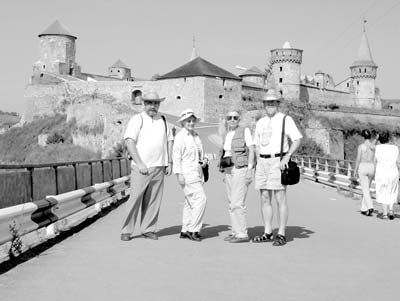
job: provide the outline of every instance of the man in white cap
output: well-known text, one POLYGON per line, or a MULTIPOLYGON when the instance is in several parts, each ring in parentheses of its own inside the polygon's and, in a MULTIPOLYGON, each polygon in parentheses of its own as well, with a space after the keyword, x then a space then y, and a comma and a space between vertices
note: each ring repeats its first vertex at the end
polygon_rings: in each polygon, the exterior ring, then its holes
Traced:
POLYGON ((165 120, 165 117, 158 114, 160 103, 166 98, 160 98, 156 91, 143 94, 142 99, 144 107, 143 112, 132 117, 129 122, 124 136, 129 154, 132 158, 131 175, 131 192, 130 197, 126 204, 128 212, 121 231, 121 240, 126 241, 131 239, 139 211, 141 209, 141 218, 140 222, 142 235, 146 238, 157 240, 156 229, 163 192, 164 180, 164 175, 170 175, 172 170, 172 155, 173 137, 172 132, 165 120))
POLYGON ((266 116, 262 118, 257 122, 254 136, 254 142, 256 147, 257 159, 257 163, 255 175, 255 188, 260 190, 261 206, 261 211, 264 222, 264 233, 253 238, 253 242, 263 242, 274 241, 273 246, 281 246, 286 244, 286 235, 285 231, 288 218, 288 209, 286 195, 286 186, 281 184, 281 172, 287 165, 292 155, 300 145, 302 136, 291 116, 286 116, 285 126, 285 134, 283 144, 283 153, 281 158, 281 145, 283 120, 285 115, 278 111, 281 100, 276 94, 275 90, 269 89, 263 100, 266 116), (271 203, 273 197, 275 198, 278 206, 279 222, 279 228, 274 240, 272 230, 273 209, 271 203), (293 142, 289 147, 287 136, 293 142))

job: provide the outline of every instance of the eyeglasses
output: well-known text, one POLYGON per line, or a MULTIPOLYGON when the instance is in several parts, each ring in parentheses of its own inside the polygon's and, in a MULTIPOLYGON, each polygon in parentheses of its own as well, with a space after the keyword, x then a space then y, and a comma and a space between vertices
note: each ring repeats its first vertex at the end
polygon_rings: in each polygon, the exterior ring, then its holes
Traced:
POLYGON ((195 123, 195 119, 188 119, 184 122, 189 123, 195 123))
POLYGON ((230 121, 228 120, 235 120, 235 121, 239 120, 239 116, 228 116, 227 115, 226 120, 230 121))

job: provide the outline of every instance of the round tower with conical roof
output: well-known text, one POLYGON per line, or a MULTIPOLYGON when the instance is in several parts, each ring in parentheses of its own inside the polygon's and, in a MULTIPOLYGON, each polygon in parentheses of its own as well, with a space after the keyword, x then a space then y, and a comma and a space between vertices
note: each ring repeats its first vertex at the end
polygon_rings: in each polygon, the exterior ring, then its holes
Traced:
POLYGON ((75 42, 77 37, 73 35, 57 20, 40 34, 38 35, 39 39, 39 60, 33 65, 34 73, 42 73, 63 74, 72 75, 76 73, 77 66, 75 60, 76 49, 75 42))
POLYGON ((131 78, 131 69, 123 62, 119 59, 110 67, 109 68, 109 76, 112 77, 118 78, 122 80, 130 80, 131 78))
POLYGON ((284 99, 296 100, 300 100, 300 78, 301 72, 302 54, 303 50, 294 48, 292 48, 289 42, 285 42, 282 48, 272 49, 270 55, 271 71, 275 80, 276 89, 284 99))
POLYGON ((377 74, 377 69, 378 67, 373 60, 372 57, 370 48, 365 29, 364 28, 359 49, 357 58, 350 67, 352 82, 353 89, 354 93, 354 99, 356 106, 360 107, 371 108, 377 108, 380 106, 377 102, 375 90, 375 81, 377 74))

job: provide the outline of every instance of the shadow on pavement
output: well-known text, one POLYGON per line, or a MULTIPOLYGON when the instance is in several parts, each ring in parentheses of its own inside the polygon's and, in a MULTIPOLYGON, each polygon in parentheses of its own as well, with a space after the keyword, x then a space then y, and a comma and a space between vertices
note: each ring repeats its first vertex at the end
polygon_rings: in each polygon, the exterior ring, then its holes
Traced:
POLYGON ((171 235, 175 235, 180 233, 181 229, 181 225, 175 225, 177 226, 173 226, 162 229, 161 230, 157 232, 157 234, 159 237, 171 235))
MULTIPOLYGON (((316 233, 304 227, 298 226, 287 226, 286 229, 286 236, 287 242, 293 241, 294 239, 309 238, 312 234, 316 233)), ((262 235, 264 230, 264 226, 255 226, 257 227, 248 228, 248 233, 250 238, 251 238, 257 235, 262 235)), ((275 233, 279 230, 274 228, 273 232, 275 233)))
POLYGON ((205 240, 206 239, 216 237, 218 237, 220 232, 222 232, 230 230, 230 226, 226 225, 220 225, 216 226, 208 227, 210 225, 206 224, 205 224, 201 232, 201 234, 205 240))

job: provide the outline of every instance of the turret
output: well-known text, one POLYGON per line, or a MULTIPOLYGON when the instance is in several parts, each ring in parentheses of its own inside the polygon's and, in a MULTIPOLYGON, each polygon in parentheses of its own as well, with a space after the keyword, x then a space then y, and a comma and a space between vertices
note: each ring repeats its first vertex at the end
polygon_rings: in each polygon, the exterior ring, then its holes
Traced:
POLYGON ((378 66, 373 61, 369 44, 366 33, 364 28, 359 49, 357 58, 350 67, 352 82, 354 93, 354 98, 356 105, 360 107, 371 108, 377 108, 381 106, 376 103, 375 84, 375 79, 377 74, 377 70, 378 66))
POLYGON ((109 76, 112 77, 118 78, 122 80, 129 80, 131 77, 131 69, 119 59, 110 67, 109 68, 109 76))
POLYGON ((75 75, 75 73, 80 72, 79 67, 75 61, 75 55, 76 51, 75 44, 77 37, 73 35, 57 20, 40 34, 38 35, 39 39, 39 60, 33 65, 34 75, 40 74, 43 77, 43 73, 60 74, 75 75))
POLYGON ((292 48, 289 42, 285 42, 282 48, 272 49, 271 51, 270 60, 272 73, 275 79, 276 87, 277 90, 281 95, 284 99, 299 100, 300 96, 300 78, 301 72, 302 54, 303 50, 299 49, 292 48))

